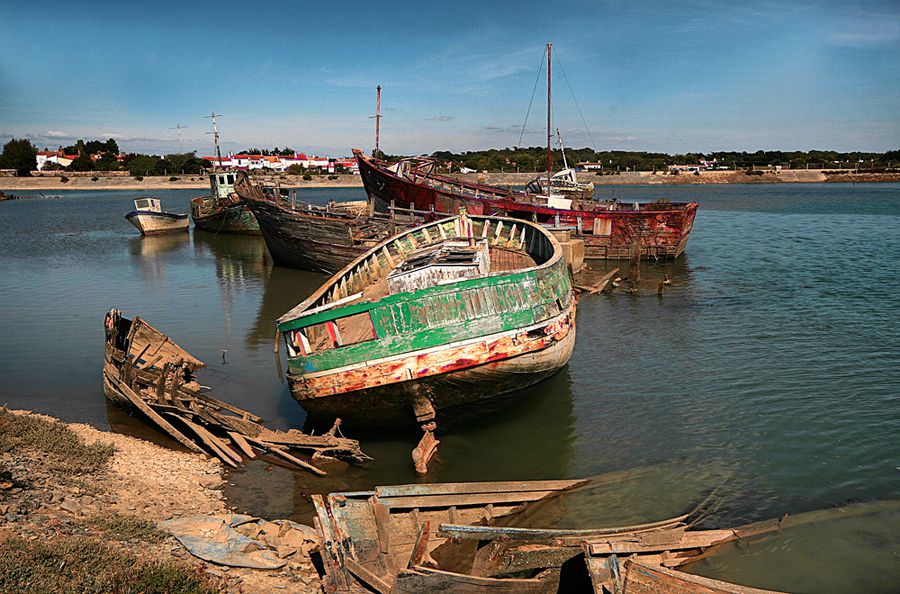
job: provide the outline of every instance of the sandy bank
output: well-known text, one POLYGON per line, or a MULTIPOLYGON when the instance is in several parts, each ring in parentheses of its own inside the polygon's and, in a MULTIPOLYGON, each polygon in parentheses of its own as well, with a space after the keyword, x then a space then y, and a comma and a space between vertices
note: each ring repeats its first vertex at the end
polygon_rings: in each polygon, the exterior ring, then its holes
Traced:
POLYGON ((308 555, 300 551, 293 554, 291 562, 282 569, 267 571, 213 566, 193 557, 172 537, 160 533, 153 539, 102 530, 103 518, 115 517, 117 523, 145 524, 151 527, 165 520, 187 516, 230 513, 221 490, 224 484, 221 465, 217 461, 202 455, 168 449, 137 438, 99 430, 86 424, 65 424, 45 415, 0 409, 0 466, 4 479, 0 483, 0 551, 9 538, 39 543, 83 539, 88 543, 100 542, 125 555, 152 563, 169 563, 189 569, 216 581, 216 589, 225 592, 319 591, 318 576, 308 555), (41 446, 21 442, 23 434, 37 430, 59 433, 67 428, 77 436, 70 448, 91 448, 114 452, 101 464, 84 472, 81 468, 53 469, 53 459, 71 459, 70 452, 53 445, 41 446), (20 425, 26 423, 33 426, 24 432, 20 425))
MULTIPOLYGON (((721 184, 796 183, 827 183, 900 182, 900 173, 828 173, 822 170, 783 170, 750 175, 742 171, 714 171, 704 172, 699 175, 689 174, 672 175, 648 172, 621 172, 615 175, 598 176, 590 173, 580 173, 579 180, 593 182, 595 186, 608 185, 676 185, 721 184)), ((197 195, 202 195, 209 185, 206 177, 196 176, 178 176, 174 181, 168 176, 145 177, 140 181, 132 177, 100 177, 94 182, 91 177, 71 177, 64 184, 59 177, 0 177, 0 189, 13 194, 18 190, 38 191, 77 190, 117 190, 134 191, 141 194, 151 194, 156 190, 191 189, 199 190, 197 195)), ((284 188, 362 188, 361 176, 345 174, 333 176, 314 176, 312 180, 305 180, 300 176, 274 175, 254 176, 255 181, 270 184, 278 183, 284 188)), ((537 176, 533 173, 489 173, 485 174, 454 174, 450 176, 458 179, 498 186, 524 186, 537 176)))

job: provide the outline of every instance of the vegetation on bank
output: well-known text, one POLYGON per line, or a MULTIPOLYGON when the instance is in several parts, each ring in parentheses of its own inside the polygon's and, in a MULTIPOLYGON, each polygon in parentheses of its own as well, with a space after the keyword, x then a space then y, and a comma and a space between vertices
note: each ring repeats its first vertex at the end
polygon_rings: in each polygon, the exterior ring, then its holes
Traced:
POLYGON ((17 415, 4 408, 0 408, 0 453, 12 452, 17 453, 35 453, 41 455, 43 463, 48 470, 67 475, 86 474, 103 470, 115 451, 114 446, 101 444, 86 444, 65 424, 31 415, 17 415))
MULTIPOLYGON (((733 169, 744 169, 756 166, 780 165, 785 168, 848 169, 879 170, 900 165, 900 150, 894 150, 883 153, 869 152, 845 152, 814 150, 808 151, 765 151, 747 152, 725 151, 702 153, 673 154, 638 151, 595 151, 590 148, 572 149, 566 148, 566 158, 570 167, 581 162, 602 163, 605 171, 655 171, 666 170, 672 164, 696 164, 703 160, 716 160, 719 165, 733 169)), ((455 168, 466 167, 480 171, 531 172, 545 171, 547 163, 546 147, 510 148, 455 153, 447 151, 438 151, 431 154, 442 166, 452 162, 455 168)), ((563 167, 562 154, 555 149, 552 153, 552 168, 557 171, 563 167)), ((397 160, 400 156, 388 156, 387 160, 397 160)))
POLYGON ((170 563, 142 560, 131 554, 117 550, 104 542, 94 538, 78 536, 59 536, 46 540, 31 541, 14 536, 0 544, 3 553, 0 557, 0 592, 76 594, 97 592, 158 594, 212 594, 220 591, 213 579, 201 571, 170 563))

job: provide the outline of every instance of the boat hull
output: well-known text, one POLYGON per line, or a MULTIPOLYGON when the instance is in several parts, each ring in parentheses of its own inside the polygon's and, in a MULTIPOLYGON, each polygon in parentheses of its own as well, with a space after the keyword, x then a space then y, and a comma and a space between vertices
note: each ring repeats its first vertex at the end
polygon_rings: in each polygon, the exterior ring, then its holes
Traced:
POLYGON ((191 201, 191 216, 197 229, 214 233, 253 235, 257 236, 261 235, 260 229, 255 217, 246 204, 240 202, 232 205, 208 208, 202 207, 202 202, 208 200, 206 196, 191 201))
POLYGON ((158 235, 185 232, 189 229, 189 220, 187 214, 180 214, 160 212, 143 211, 135 210, 125 215, 125 218, 144 235, 158 235))
POLYGON ((507 405, 518 392, 554 375, 567 364, 575 345, 575 305, 573 301, 567 311, 547 324, 472 340, 459 344, 405 354, 380 361, 372 361, 348 370, 333 370, 329 373, 310 375, 287 375, 292 395, 311 417, 320 420, 339 418, 352 425, 379 426, 416 426, 417 420, 414 411, 419 400, 426 399, 442 419, 459 420, 482 414, 494 405, 498 408, 507 405), (527 338, 539 334, 539 338, 527 338))
POLYGON ((275 263, 282 266, 333 274, 370 249, 373 245, 354 242, 351 236, 351 227, 349 221, 344 219, 305 215, 282 208, 270 202, 243 198, 256 220, 267 247, 275 263))
POLYGON ((660 203, 654 207, 643 207, 639 210, 626 209, 602 210, 559 209, 526 200, 525 194, 477 184, 462 184, 457 180, 434 174, 418 174, 415 182, 384 168, 356 150, 361 177, 367 193, 379 212, 390 212, 391 206, 444 213, 455 213, 463 207, 472 215, 501 215, 556 226, 565 226, 575 230, 576 237, 585 241, 585 259, 608 259, 629 258, 634 243, 640 243, 641 257, 659 259, 676 258, 684 251, 698 207, 697 203, 660 203), (459 189, 465 186, 465 194, 459 189))

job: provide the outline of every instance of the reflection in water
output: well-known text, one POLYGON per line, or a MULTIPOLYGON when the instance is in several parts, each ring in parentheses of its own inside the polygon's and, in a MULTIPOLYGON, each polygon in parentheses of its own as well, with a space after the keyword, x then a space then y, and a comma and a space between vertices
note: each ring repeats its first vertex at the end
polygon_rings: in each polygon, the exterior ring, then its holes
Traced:
POLYGON ((129 252, 135 264, 141 270, 141 275, 145 282, 155 285, 163 285, 167 263, 174 253, 188 246, 190 242, 189 234, 185 233, 151 236, 137 236, 129 239, 129 252))
POLYGON ((320 287, 330 277, 320 273, 292 269, 274 265, 264 279, 260 303, 256 317, 245 338, 245 343, 248 348, 256 348, 264 345, 271 348, 275 333, 275 320, 298 304, 320 287))

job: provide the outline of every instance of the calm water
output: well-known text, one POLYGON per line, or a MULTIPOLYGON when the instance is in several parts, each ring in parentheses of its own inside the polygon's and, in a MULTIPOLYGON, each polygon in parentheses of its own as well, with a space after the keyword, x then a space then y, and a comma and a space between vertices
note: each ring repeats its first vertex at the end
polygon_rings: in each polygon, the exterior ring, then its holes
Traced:
MULTIPOLYGON (((595 488, 565 502, 567 525, 654 520, 686 511, 715 489, 718 508, 706 524, 718 527, 854 502, 900 499, 900 184, 600 188, 598 194, 626 201, 648 198, 694 199, 702 203, 685 257, 674 263, 642 267, 648 288, 639 295, 587 296, 579 302, 577 348, 567 369, 533 389, 518 406, 441 435, 440 460, 430 481, 579 477, 617 473, 595 488), (675 281, 660 299, 652 289, 664 273, 675 281)), ((272 266, 261 239, 192 234, 178 237, 141 238, 123 217, 135 195, 128 192, 54 192, 62 197, 0 203, 0 402, 166 441, 142 424, 105 405, 100 384, 103 314, 112 306, 147 319, 208 364, 200 378, 217 396, 252 410, 280 429, 304 425, 304 413, 290 397, 273 353, 274 320, 323 283, 325 276, 272 266)), ((693 570, 755 586, 806 591, 900 592, 900 513, 886 509, 878 515, 804 528, 711 558, 693 570)), ((323 480, 257 462, 232 474, 228 495, 250 513, 308 520, 310 493, 416 480, 408 455, 418 435, 402 433, 356 434, 376 461, 371 467, 334 470, 323 480)), ((364 199, 362 189, 304 191, 305 200, 364 199)), ((194 191, 161 192, 164 208, 185 211, 194 191)))

